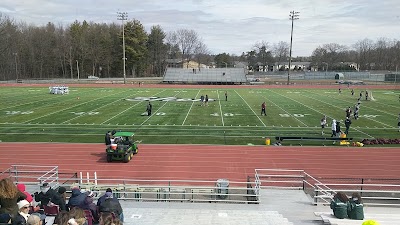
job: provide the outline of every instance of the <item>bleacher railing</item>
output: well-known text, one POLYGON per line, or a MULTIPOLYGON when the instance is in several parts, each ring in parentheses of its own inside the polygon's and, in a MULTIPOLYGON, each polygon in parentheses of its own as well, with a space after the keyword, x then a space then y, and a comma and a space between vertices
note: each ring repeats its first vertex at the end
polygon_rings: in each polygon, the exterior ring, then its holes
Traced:
POLYGON ((312 176, 303 170, 268 169, 256 169, 255 171, 256 189, 269 188, 289 189, 302 190, 313 198, 313 204, 329 204, 336 193, 340 191, 345 193, 349 196, 351 196, 353 192, 358 192, 362 197, 365 205, 386 206, 400 206, 400 185, 398 185, 400 180, 386 179, 347 179, 321 178, 317 179, 312 176), (327 182, 332 180, 336 180, 336 183, 327 182), (373 183, 377 181, 380 183, 373 183))
POLYGON ((259 203, 259 195, 254 190, 255 182, 249 180, 245 182, 229 180, 226 185, 218 181, 192 180, 155 180, 133 179, 116 179, 108 178, 104 179, 98 178, 96 173, 91 174, 87 173, 76 173, 80 176, 70 177, 72 176, 60 177, 57 166, 37 166, 15 165, 0 174, 4 177, 9 177, 16 183, 23 183, 28 186, 31 185, 31 191, 38 191, 41 183, 48 182, 53 187, 62 186, 66 187, 68 193, 74 187, 78 187, 81 189, 93 191, 97 197, 105 193, 107 188, 111 188, 115 197, 126 200, 145 201, 192 202, 217 202, 251 204, 255 204, 259 203))

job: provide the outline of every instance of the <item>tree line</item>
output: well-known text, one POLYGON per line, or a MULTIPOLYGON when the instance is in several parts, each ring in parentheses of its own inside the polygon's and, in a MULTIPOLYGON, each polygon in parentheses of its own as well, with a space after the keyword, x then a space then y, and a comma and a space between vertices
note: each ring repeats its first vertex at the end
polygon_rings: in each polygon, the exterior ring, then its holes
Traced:
MULTIPOLYGON (((83 21, 76 21, 68 25, 56 25, 50 22, 43 26, 38 26, 22 22, 18 22, 0 13, 0 80, 22 79, 77 78, 79 73, 81 78, 86 78, 90 75, 104 78, 123 77, 122 24, 113 23, 109 24, 83 21)), ((212 54, 200 36, 194 30, 182 29, 166 33, 160 25, 152 26, 148 34, 140 21, 134 19, 124 23, 124 30, 126 57, 126 77, 162 76, 167 65, 167 59, 193 60, 202 64, 220 67, 233 67, 236 61, 241 61, 254 68, 260 68, 275 63, 280 64, 288 61, 289 46, 287 42, 270 43, 263 41, 255 43, 252 48, 238 56, 227 53, 212 54)), ((325 44, 316 48, 311 56, 294 58, 293 61, 309 61, 319 68, 329 64, 330 69, 340 62, 356 62, 361 70, 381 69, 386 70, 394 70, 398 67, 400 56, 400 41, 382 38, 375 41, 368 39, 361 40, 350 47, 334 43, 325 44)))

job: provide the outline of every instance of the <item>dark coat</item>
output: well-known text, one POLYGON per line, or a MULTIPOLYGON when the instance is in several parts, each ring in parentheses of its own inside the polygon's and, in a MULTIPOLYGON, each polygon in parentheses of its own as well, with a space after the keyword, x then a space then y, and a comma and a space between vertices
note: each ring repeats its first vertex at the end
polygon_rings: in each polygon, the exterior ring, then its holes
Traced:
POLYGON ((40 192, 36 194, 35 195, 35 201, 38 202, 40 201, 41 203, 41 208, 43 208, 43 205, 47 205, 51 200, 57 194, 56 191, 51 188, 45 193, 40 192))
POLYGON ((25 218, 23 216, 18 213, 17 214, 12 220, 12 225, 26 225, 26 221, 27 222, 25 218))
POLYGON ((61 210, 68 211, 66 206, 66 202, 62 194, 60 194, 57 192, 53 197, 51 200, 51 202, 59 206, 60 210, 61 212, 61 210))
POLYGON ((110 212, 114 213, 119 216, 120 215, 121 215, 123 211, 121 206, 118 200, 119 199, 113 198, 107 198, 100 204, 99 209, 99 211, 102 212, 110 212))
POLYGON ((84 204, 85 199, 87 195, 86 193, 81 193, 79 189, 74 189, 73 188, 71 197, 70 197, 68 202, 67 207, 71 208, 74 207, 79 207, 81 208, 84 204))
POLYGON ((101 203, 105 201, 103 200, 105 200, 107 196, 105 194, 101 196, 97 201, 97 206, 100 206, 101 203))
POLYGON ((12 215, 13 217, 18 213, 18 209, 17 202, 26 198, 26 195, 23 193, 19 191, 18 191, 17 195, 14 198, 10 199, 4 199, 0 198, 0 214, 4 214, 3 213, 12 215))

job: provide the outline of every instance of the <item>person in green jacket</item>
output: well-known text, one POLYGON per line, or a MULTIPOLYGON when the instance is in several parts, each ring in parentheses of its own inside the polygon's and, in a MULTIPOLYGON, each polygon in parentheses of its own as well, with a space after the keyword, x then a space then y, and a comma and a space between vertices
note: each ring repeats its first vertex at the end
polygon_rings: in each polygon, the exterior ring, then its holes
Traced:
POLYGON ((348 215, 350 219, 361 220, 365 219, 364 218, 363 204, 362 201, 361 197, 359 193, 353 193, 351 198, 349 201, 348 215))
POLYGON ((334 216, 340 219, 343 219, 348 217, 348 213, 347 215, 349 204, 349 200, 345 193, 341 192, 337 192, 332 201, 331 202, 330 207, 333 211, 334 216))

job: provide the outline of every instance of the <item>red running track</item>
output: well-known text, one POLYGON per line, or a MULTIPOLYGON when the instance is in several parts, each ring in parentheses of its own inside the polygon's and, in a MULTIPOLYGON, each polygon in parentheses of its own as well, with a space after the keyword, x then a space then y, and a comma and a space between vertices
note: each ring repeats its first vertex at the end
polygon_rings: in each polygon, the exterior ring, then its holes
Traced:
POLYGON ((73 144, 51 143, 0 143, 0 172, 14 164, 23 165, 40 165, 59 166, 59 172, 63 173, 78 172, 97 172, 98 178, 134 179, 163 180, 215 180, 221 178, 225 178, 235 181, 245 181, 247 176, 254 177, 254 169, 299 169, 304 170, 314 177, 359 178, 399 178, 400 170, 400 148, 384 148, 328 147, 242 146, 181 145, 139 145, 139 153, 128 163, 118 162, 106 163, 105 145, 99 144, 73 144))

